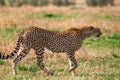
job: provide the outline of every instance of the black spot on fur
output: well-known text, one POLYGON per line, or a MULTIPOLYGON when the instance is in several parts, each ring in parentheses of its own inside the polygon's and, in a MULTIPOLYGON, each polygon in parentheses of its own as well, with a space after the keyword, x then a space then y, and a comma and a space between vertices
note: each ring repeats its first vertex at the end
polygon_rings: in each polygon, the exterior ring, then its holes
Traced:
POLYGON ((2 58, 4 61, 5 57, 4 54, 2 58))
POLYGON ((0 53, 0 58, 1 60, 1 56, 2 56, 0 53))
POLYGON ((11 56, 7 55, 6 58, 7 59, 11 56))
POLYGON ((14 53, 10 54, 13 56, 14 56, 14 53))

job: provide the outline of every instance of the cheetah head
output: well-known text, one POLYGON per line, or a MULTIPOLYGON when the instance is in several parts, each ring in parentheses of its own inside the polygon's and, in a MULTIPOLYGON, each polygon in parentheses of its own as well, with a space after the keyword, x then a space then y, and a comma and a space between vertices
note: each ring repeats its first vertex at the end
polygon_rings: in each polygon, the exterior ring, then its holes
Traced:
POLYGON ((86 30, 87 35, 89 36, 87 37, 93 37, 91 36, 96 37, 100 37, 98 36, 102 35, 102 31, 101 33, 100 28, 96 28, 92 26, 89 26, 86 30))

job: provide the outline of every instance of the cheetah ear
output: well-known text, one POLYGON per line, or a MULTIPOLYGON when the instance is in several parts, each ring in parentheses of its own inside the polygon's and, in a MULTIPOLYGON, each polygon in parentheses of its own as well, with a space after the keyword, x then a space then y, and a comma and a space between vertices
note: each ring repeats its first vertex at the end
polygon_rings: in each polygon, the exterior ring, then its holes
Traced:
POLYGON ((95 28, 92 26, 87 27, 90 29, 88 30, 93 30, 95 28))

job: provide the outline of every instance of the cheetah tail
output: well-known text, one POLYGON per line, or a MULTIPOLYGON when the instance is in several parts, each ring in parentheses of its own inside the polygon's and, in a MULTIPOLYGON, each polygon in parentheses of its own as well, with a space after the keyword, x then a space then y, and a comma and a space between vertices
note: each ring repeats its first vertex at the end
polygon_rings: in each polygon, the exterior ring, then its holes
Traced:
POLYGON ((20 44, 22 39, 20 35, 17 41, 15 49, 9 54, 7 55, 3 55, 2 51, 1 53, 0 51, 0 59, 3 60, 9 59, 14 57, 16 55, 20 48, 20 44))

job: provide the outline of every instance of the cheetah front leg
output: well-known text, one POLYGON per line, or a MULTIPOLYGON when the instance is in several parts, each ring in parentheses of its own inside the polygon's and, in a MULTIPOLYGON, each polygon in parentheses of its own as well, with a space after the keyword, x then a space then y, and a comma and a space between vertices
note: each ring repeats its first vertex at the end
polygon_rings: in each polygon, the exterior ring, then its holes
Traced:
POLYGON ((30 48, 24 46, 23 49, 17 57, 13 60, 12 65, 12 69, 13 75, 16 75, 17 73, 16 69, 16 65, 28 54, 30 50, 30 48))
POLYGON ((39 48, 41 49, 36 50, 37 58, 38 66, 46 73, 48 74, 46 75, 53 75, 53 72, 48 71, 48 70, 45 66, 43 62, 44 54, 44 48, 39 48))
POLYGON ((70 67, 69 73, 70 71, 74 77, 75 74, 75 70, 77 67, 77 62, 74 56, 74 53, 67 53, 69 61, 70 67))

